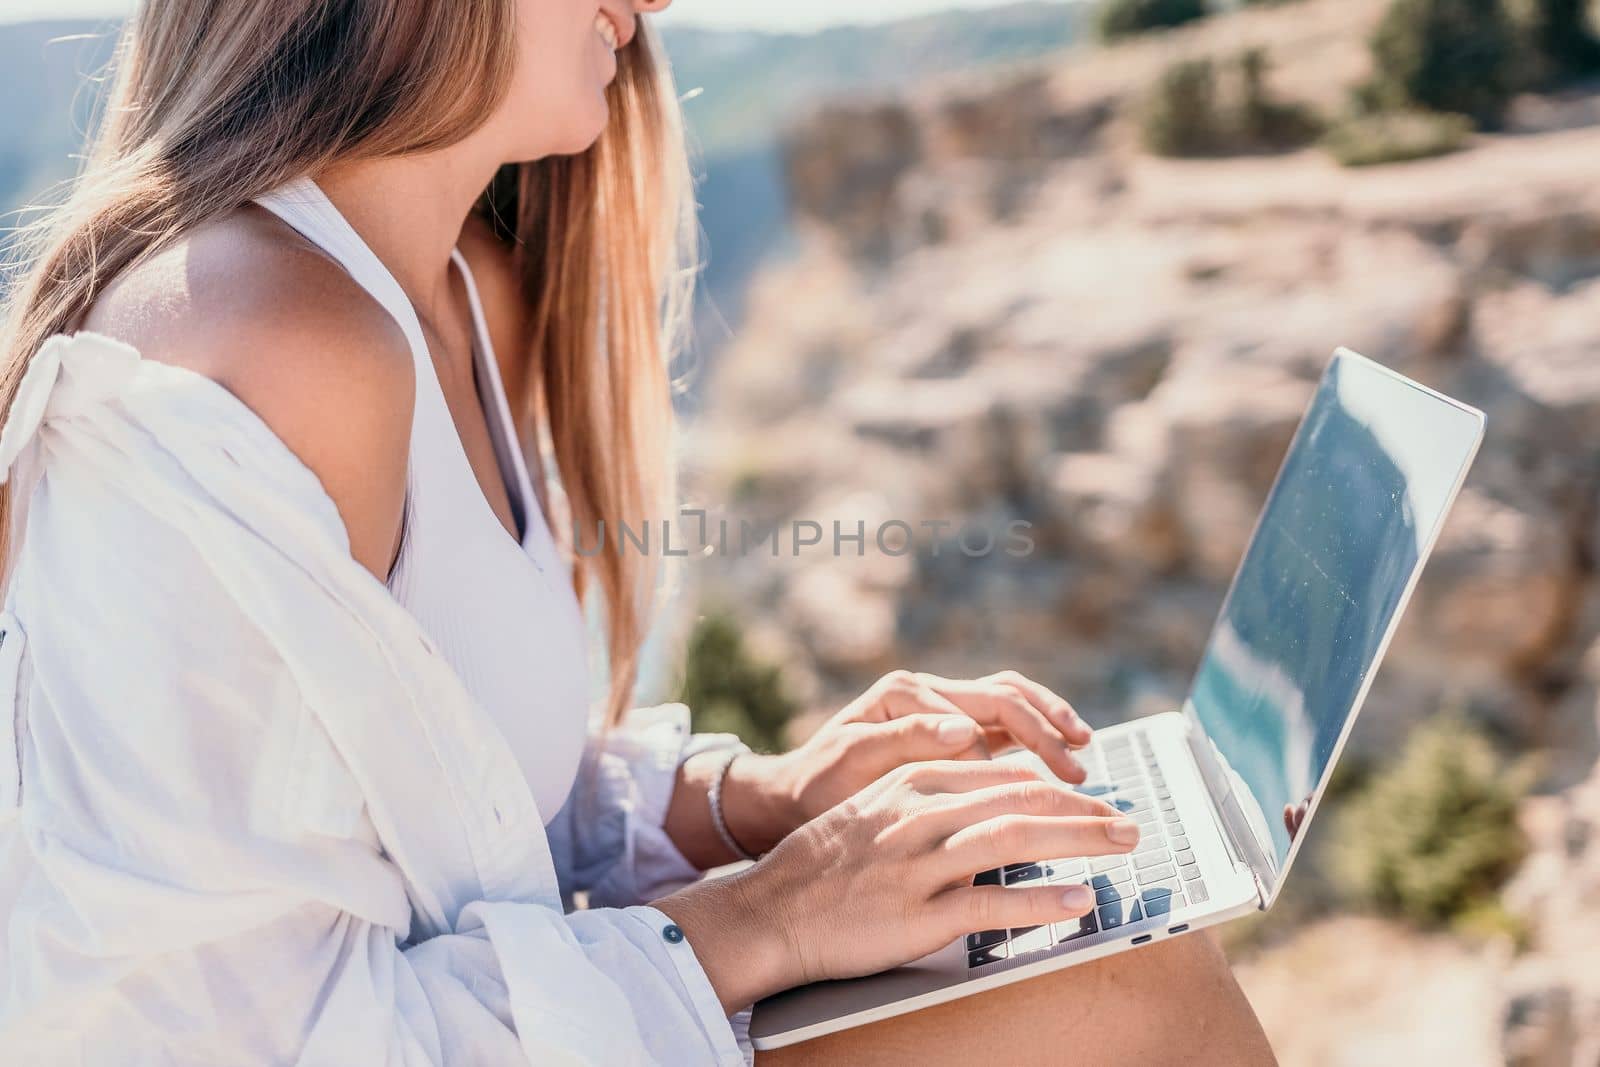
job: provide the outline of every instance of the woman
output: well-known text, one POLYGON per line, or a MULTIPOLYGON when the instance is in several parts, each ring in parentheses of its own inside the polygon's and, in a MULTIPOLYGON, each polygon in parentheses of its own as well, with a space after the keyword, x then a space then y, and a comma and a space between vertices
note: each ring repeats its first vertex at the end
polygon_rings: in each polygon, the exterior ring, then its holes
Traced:
MULTIPOLYGON (((625 714, 652 578, 640 554, 563 552, 537 461, 544 440, 576 529, 668 513, 670 423, 661 312, 682 308, 689 186, 673 94, 639 18, 668 0, 148 0, 125 35, 111 106, 82 181, 42 233, 8 311, 7 423, 0 439, 9 513, 7 614, 0 618, 0 744, 1 812, 10 811, 0 895, 10 918, 0 1042, 34 1063, 742 1062, 744 1009, 766 994, 812 980, 862 974, 915 958, 971 930, 1061 921, 1093 906, 1086 890, 975 888, 971 874, 1017 859, 1130 851, 1138 829, 1101 803, 984 758, 993 743, 1020 741, 1069 782, 1090 732, 1059 696, 1010 672, 968 682, 900 672, 887 676, 792 754, 757 757, 728 737, 686 737, 681 707, 625 714), (584 593, 603 609, 611 695, 601 729, 586 727, 584 593), (735 876, 695 882, 697 872, 750 854, 764 857, 735 876)), ((955 1062, 995 1051, 1039 1059, 1258 1061, 1271 1054, 1213 944, 1191 938, 761 1057, 955 1062)))

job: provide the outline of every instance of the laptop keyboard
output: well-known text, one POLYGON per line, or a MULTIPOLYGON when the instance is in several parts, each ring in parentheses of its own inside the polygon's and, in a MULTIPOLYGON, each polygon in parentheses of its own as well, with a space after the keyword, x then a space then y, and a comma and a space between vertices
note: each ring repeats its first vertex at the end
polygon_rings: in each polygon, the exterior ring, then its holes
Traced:
POLYGON ((973 969, 1053 947, 1091 934, 1166 915, 1186 904, 1204 903, 1209 897, 1193 852, 1146 733, 1131 730, 1106 743, 1095 742, 1077 754, 1089 775, 1079 791, 1105 799, 1138 822, 1142 841, 1131 854, 1084 858, 1065 858, 1015 864, 978 874, 974 885, 1023 886, 1088 883, 1096 892, 1096 908, 1081 918, 1042 926, 985 931, 967 936, 968 965, 973 969))

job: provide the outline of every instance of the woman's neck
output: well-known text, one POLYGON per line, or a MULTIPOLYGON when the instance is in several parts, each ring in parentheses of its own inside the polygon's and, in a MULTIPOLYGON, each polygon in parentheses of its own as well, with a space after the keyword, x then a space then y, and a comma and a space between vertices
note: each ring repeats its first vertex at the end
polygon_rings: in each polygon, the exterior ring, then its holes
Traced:
POLYGON ((440 322, 450 301, 450 258, 470 210, 499 167, 490 155, 472 152, 470 144, 461 144, 439 153, 345 162, 314 176, 317 183, 391 273, 424 319, 440 322))

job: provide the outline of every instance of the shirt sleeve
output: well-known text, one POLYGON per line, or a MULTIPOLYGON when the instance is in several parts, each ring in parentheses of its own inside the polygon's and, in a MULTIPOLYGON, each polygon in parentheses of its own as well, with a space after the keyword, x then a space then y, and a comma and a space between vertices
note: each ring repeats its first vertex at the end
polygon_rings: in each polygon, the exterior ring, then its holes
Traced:
POLYGON ((673 703, 632 710, 621 724, 592 732, 578 775, 564 807, 548 825, 547 831, 564 898, 570 903, 578 892, 584 894, 590 906, 629 906, 660 898, 700 877, 703 872, 688 861, 666 833, 665 820, 682 762, 699 753, 742 746, 740 739, 731 734, 690 734, 688 707, 673 703))
POLYGON ((414 903, 460 887, 417 883, 381 843, 363 792, 322 726, 323 719, 279 659, 274 633, 247 615, 181 533, 102 481, 55 477, 29 515, 28 557, 19 564, 13 609, 27 637, 12 736, 21 757, 20 799, 0 835, 0 992, 0 1047, 17 1063, 231 1065, 668 1064, 745 1062, 733 1030, 689 944, 662 913, 644 905, 565 914, 559 907, 525 900, 472 900, 448 909, 449 927, 416 936, 414 903))

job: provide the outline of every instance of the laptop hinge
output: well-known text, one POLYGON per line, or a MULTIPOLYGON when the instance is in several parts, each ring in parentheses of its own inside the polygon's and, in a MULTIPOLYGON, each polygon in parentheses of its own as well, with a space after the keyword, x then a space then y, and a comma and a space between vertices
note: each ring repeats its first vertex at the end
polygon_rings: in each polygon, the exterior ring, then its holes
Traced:
POLYGON ((1229 779, 1191 707, 1184 708, 1185 736, 1204 782, 1206 795, 1223 830, 1224 843, 1234 864, 1249 871, 1258 891, 1258 906, 1264 908, 1270 895, 1270 886, 1263 874, 1273 868, 1250 826, 1229 779))

